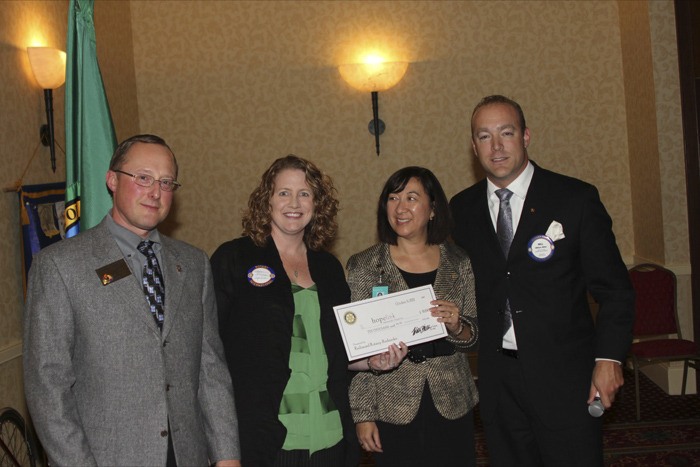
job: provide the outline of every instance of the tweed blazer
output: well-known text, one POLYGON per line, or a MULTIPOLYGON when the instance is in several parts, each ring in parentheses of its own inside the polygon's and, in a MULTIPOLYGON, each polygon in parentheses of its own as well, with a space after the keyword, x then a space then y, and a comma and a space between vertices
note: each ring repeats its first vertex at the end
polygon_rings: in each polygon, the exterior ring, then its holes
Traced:
MULTIPOLYGON (((472 337, 467 341, 446 337, 459 350, 452 355, 431 358, 422 363, 414 363, 406 359, 393 371, 376 375, 369 372, 359 372, 353 378, 350 389, 350 400, 353 417, 356 423, 367 421, 381 421, 402 425, 410 423, 417 415, 424 386, 427 382, 436 408, 443 417, 452 420, 464 415, 478 403, 478 395, 470 369, 466 351, 475 347, 478 340, 478 328, 476 322, 476 303, 471 263, 465 252, 455 245, 445 243, 440 245, 440 258, 434 288, 437 298, 454 302, 460 308, 460 319, 472 329, 472 337)), ((408 286, 391 258, 388 244, 380 243, 352 256, 347 263, 348 281, 351 291, 352 301, 370 298, 372 287, 381 282, 388 284, 390 293, 406 290, 408 286)))
POLYGON ((123 255, 109 231, 106 218, 96 227, 46 248, 36 256, 30 269, 28 293, 24 318, 24 370, 26 399, 36 430, 52 466, 163 466, 166 462, 168 436, 172 437, 177 464, 183 466, 205 466, 222 459, 239 459, 237 422, 231 383, 219 337, 212 274, 206 254, 201 250, 162 235, 162 267, 166 289, 165 318, 162 334, 151 315, 140 284, 133 274, 103 284, 96 270, 124 259, 123 255))

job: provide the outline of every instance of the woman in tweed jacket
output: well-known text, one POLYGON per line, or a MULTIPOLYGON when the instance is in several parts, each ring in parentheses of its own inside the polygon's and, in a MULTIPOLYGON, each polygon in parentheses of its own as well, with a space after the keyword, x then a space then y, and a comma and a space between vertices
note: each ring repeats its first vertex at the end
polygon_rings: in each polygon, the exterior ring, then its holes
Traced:
POLYGON ((372 451, 377 466, 475 465, 475 447, 472 409, 478 401, 477 391, 471 374, 466 351, 474 347, 478 337, 473 275, 469 257, 459 247, 446 242, 451 222, 447 199, 439 182, 430 170, 419 167, 406 167, 393 174, 386 183, 379 200, 377 219, 380 243, 352 256, 347 263, 348 279, 353 301, 370 298, 379 285, 388 285, 389 293, 432 283, 438 300, 433 302, 432 314, 447 327, 449 337, 411 347, 406 358, 401 361, 396 356, 404 357, 405 352, 391 351, 351 365, 351 369, 360 370, 351 381, 350 402, 359 440, 364 449, 372 451), (395 368, 384 372, 388 359, 395 368))

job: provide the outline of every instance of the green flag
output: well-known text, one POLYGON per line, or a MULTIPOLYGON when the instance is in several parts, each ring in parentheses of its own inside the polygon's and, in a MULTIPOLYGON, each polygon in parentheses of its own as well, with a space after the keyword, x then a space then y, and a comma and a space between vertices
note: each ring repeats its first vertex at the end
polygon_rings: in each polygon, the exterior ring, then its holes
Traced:
POLYGON ((85 230, 98 224, 111 207, 112 203, 105 184, 105 178, 111 156, 116 146, 116 137, 97 59, 96 40, 93 17, 94 0, 70 0, 68 18, 65 106, 66 150, 66 200, 65 221, 66 237, 74 236, 81 230, 85 230))

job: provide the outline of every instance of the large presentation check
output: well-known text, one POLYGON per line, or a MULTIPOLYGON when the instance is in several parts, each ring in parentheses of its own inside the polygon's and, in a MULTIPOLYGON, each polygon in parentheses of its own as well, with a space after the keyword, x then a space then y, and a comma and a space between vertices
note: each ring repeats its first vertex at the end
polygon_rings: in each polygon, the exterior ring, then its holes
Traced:
POLYGON ((390 344, 397 344, 401 341, 410 346, 444 337, 448 334, 444 324, 437 321, 430 313, 430 302, 436 299, 432 285, 428 285, 333 307, 348 357, 351 361, 385 352, 390 344))

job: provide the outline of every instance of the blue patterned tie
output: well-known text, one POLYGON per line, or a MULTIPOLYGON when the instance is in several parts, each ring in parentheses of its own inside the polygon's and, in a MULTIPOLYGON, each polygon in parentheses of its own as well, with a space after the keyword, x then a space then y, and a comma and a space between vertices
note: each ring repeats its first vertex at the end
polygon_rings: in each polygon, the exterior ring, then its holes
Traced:
MULTIPOLYGON (((504 254, 507 260, 514 233, 513 230, 511 206, 510 205, 510 199, 514 193, 509 190, 504 188, 494 191, 500 201, 497 219, 497 235, 504 254)), ((503 334, 504 336, 512 325, 512 317, 509 300, 507 299, 504 311, 503 334)))
POLYGON ((165 288, 162 273, 156 256, 152 246, 153 242, 147 240, 140 243, 137 248, 140 252, 146 256, 146 263, 144 266, 142 280, 143 289, 152 314, 160 330, 163 328, 164 314, 165 288))

